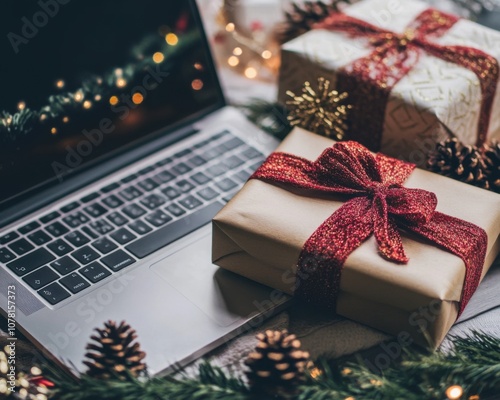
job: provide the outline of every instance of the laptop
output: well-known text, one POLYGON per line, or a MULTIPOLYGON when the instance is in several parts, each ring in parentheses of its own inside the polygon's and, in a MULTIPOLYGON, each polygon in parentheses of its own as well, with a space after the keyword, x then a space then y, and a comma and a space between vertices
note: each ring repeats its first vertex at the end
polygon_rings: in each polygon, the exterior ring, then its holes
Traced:
POLYGON ((278 142, 249 123, 241 113, 225 103, 195 1, 123 0, 119 5, 113 2, 83 3, 58 0, 28 1, 5 4, 2 13, 0 122, 0 310, 8 320, 8 334, 15 336, 21 330, 43 353, 78 374, 85 371, 82 362, 92 330, 109 320, 126 321, 136 330, 151 374, 163 374, 173 366, 186 364, 247 329, 256 326, 266 316, 286 306, 288 297, 211 265, 211 220, 276 146, 278 142))

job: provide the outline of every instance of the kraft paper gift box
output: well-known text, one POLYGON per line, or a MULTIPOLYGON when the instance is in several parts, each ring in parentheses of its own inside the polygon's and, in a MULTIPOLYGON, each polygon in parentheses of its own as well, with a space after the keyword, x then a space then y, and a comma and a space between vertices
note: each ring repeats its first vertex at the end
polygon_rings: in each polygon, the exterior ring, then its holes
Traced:
MULTIPOLYGON (((383 78, 390 91, 386 99, 380 98, 380 88, 376 89, 373 81, 367 83, 362 76, 357 82, 348 83, 345 77, 353 75, 352 68, 356 61, 372 55, 377 45, 385 46, 383 37, 379 36, 357 34, 353 37, 344 32, 327 29, 322 25, 283 45, 279 87, 279 101, 284 104, 291 98, 285 92, 300 93, 305 82, 309 81, 314 88, 319 76, 331 81, 331 86, 350 95, 346 102, 354 106, 348 122, 352 129, 345 138, 358 141, 373 150, 423 166, 429 153, 439 141, 454 136, 466 144, 479 144, 491 138, 500 138, 500 104, 497 78, 484 80, 485 90, 493 99, 489 114, 483 118, 487 125, 479 125, 483 95, 478 75, 454 61, 446 61, 418 45, 410 53, 419 58, 411 62, 411 70, 391 88, 391 76, 383 78), (356 124, 361 124, 359 129, 355 129, 356 124)), ((419 1, 407 0, 365 0, 345 8, 344 14, 368 23, 382 30, 395 33, 400 42, 393 44, 400 55, 408 54, 408 45, 415 20, 430 6, 419 1)), ((446 28, 437 35, 430 34, 423 38, 434 46, 442 46, 441 52, 449 49, 456 51, 455 46, 464 46, 484 52, 496 63, 500 58, 500 32, 479 25, 468 20, 461 19, 446 28)), ((376 72, 381 65, 391 64, 383 58, 371 64, 362 63, 366 68, 376 72)), ((391 68, 401 68, 389 65, 384 74, 388 74, 391 68)), ((498 64, 491 71, 498 71, 498 64)))
MULTIPOLYGON (((401 232, 404 248, 409 260, 407 264, 397 264, 381 258, 373 235, 350 254, 343 266, 336 308, 338 314, 394 335, 410 336, 418 343, 425 345, 429 342, 421 332, 426 331, 433 347, 439 345, 457 318, 465 274, 465 265, 461 258, 411 234, 401 232)), ((290 190, 261 180, 251 179, 213 220, 213 262, 223 268, 286 293, 293 294, 299 256, 306 242, 322 223, 344 204, 346 198, 297 194, 290 190)), ((410 188, 419 188, 436 194, 438 202, 436 211, 470 222, 485 230, 488 236, 485 262, 481 279, 493 262, 500 249, 500 195, 415 168, 403 186, 410 188)), ((288 153, 313 161, 335 142, 296 127, 276 151, 288 153)))

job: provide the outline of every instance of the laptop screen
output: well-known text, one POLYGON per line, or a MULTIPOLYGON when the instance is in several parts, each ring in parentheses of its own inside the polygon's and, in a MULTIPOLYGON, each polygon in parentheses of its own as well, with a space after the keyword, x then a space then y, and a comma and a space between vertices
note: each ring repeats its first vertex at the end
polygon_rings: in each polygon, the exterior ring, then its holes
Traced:
POLYGON ((223 103, 222 97, 202 28, 190 1, 124 0, 119 2, 62 0, 5 0, 0 15, 0 139, 0 206, 33 189, 49 183, 62 182, 66 177, 139 141, 150 139, 223 103))

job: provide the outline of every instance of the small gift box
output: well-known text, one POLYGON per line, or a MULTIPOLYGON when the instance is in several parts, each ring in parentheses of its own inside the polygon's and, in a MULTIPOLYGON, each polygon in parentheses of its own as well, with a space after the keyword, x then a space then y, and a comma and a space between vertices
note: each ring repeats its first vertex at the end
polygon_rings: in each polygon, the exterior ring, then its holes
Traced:
POLYGON ((296 295, 309 302, 333 309, 341 315, 389 333, 409 335, 420 344, 427 344, 427 336, 434 347, 439 344, 464 308, 500 249, 500 196, 423 170, 414 169, 414 165, 371 152, 356 142, 334 142, 329 139, 296 128, 213 221, 213 262, 219 266, 283 292, 296 295))
POLYGON ((480 145, 492 138, 500 138, 500 103, 498 93, 500 46, 500 32, 479 25, 433 9, 420 1, 366 0, 345 8, 344 13, 334 13, 305 34, 283 45, 280 78, 279 100, 284 104, 290 100, 287 91, 298 94, 306 81, 314 84, 319 77, 329 80, 339 93, 348 93, 347 102, 353 106, 348 114, 346 139, 358 141, 374 151, 382 151, 388 155, 406 160, 422 166, 428 154, 438 141, 454 136, 464 143, 480 145))

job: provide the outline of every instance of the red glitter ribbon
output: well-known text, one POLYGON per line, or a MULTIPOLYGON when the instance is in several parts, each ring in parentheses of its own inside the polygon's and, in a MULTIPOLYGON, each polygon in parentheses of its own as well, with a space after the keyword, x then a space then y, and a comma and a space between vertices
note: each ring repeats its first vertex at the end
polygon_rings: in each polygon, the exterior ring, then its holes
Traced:
POLYGON ((375 235, 380 254, 386 259, 396 263, 407 263, 408 259, 404 250, 399 229, 407 230, 462 258, 466 267, 466 271, 459 310, 460 315, 479 284, 487 248, 487 236, 484 230, 473 224, 435 211, 437 204, 436 194, 420 189, 410 189, 402 186, 416 166, 380 154, 374 155, 359 143, 349 141, 336 144, 329 148, 314 162, 291 154, 278 152, 271 155, 267 160, 250 178, 281 185, 286 189, 305 189, 312 195, 327 194, 344 195, 348 200, 312 234, 303 247, 298 263, 296 295, 318 304, 334 309, 339 290, 342 267, 349 255, 371 236, 375 235))
POLYGON ((429 39, 437 38, 443 35, 458 21, 457 17, 432 9, 428 9, 421 13, 408 27, 404 34, 399 34, 377 27, 366 22, 341 13, 334 13, 314 27, 346 33, 351 38, 368 38, 370 45, 375 48, 372 53, 339 70, 337 91, 349 93, 351 103, 357 105, 351 110, 349 118, 350 126, 349 139, 359 141, 375 151, 380 149, 386 109, 391 91, 397 83, 417 65, 422 51, 441 59, 464 67, 475 73, 479 79, 482 93, 482 100, 477 132, 477 146, 482 145, 486 139, 499 76, 499 65, 495 58, 478 49, 462 46, 443 46, 433 43, 429 39))

